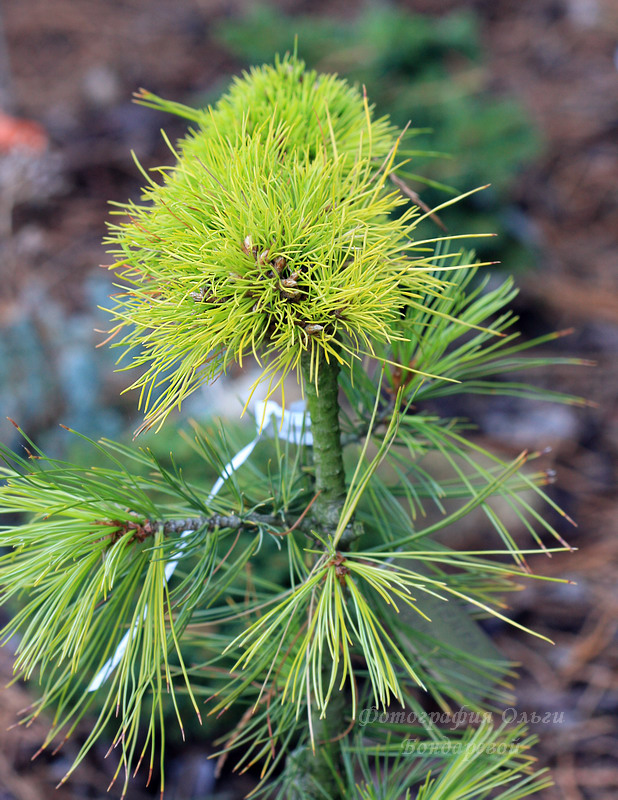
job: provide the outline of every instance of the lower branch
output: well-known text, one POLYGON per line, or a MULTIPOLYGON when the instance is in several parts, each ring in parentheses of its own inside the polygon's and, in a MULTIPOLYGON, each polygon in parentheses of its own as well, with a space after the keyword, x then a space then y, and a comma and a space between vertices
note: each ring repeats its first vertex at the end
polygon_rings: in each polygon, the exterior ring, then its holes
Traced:
POLYGON ((294 526, 301 529, 307 524, 305 520, 298 520, 294 522, 280 516, 261 514, 252 512, 243 516, 232 514, 227 515, 217 514, 207 517, 195 517, 183 519, 173 519, 164 521, 142 520, 101 520, 94 524, 113 528, 108 535, 112 544, 118 541, 125 536, 130 536, 135 542, 143 542, 157 531, 162 524, 164 535, 178 534, 188 531, 224 529, 233 530, 260 527, 273 528, 272 533, 281 535, 287 532, 275 529, 294 526))
POLYGON ((203 528, 207 530, 222 529, 236 530, 240 528, 247 528, 260 526, 269 527, 280 527, 287 523, 279 516, 255 513, 251 513, 243 516, 232 514, 227 515, 215 514, 209 517, 204 517, 170 520, 164 522, 163 529, 165 534, 181 533, 188 530, 196 531, 203 528))

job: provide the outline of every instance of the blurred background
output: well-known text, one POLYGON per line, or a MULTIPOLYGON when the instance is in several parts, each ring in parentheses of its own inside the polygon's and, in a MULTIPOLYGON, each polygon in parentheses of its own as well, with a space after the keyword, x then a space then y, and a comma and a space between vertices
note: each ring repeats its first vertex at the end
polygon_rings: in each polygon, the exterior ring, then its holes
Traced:
MULTIPOLYGON (((95 349, 107 319, 96 307, 105 304, 112 286, 102 245, 109 202, 139 197, 140 177, 131 156, 131 148, 146 167, 170 162, 159 128, 164 127, 172 139, 183 134, 182 122, 131 103, 131 93, 140 87, 192 105, 214 101, 238 71, 292 48, 297 33, 299 54, 313 67, 338 73, 366 86, 371 100, 399 124, 421 129, 417 148, 436 152, 412 165, 427 181, 412 186, 429 205, 444 200, 442 184, 464 191, 489 182, 491 188, 441 216, 451 232, 493 230, 501 235, 481 252, 515 274, 521 291, 516 303, 522 333, 527 337, 569 327, 575 332, 548 345, 548 350, 597 361, 596 368, 563 368, 530 377, 560 390, 584 395, 597 405, 583 410, 507 399, 467 401, 454 412, 474 419, 484 440, 505 454, 550 446, 558 480, 553 494, 579 526, 564 532, 579 552, 533 563, 539 573, 570 578, 576 585, 531 585, 510 601, 514 617, 555 640, 555 647, 496 628, 493 635, 508 657, 523 664, 517 688, 519 713, 565 712, 561 723, 531 725, 541 740, 536 752, 542 764, 552 766, 557 785, 543 794, 544 800, 609 800, 618 796, 618 495, 616 488, 618 441, 618 175, 618 4, 613 0, 421 0, 363 3, 285 0, 267 5, 231 0, 4 0, 0 4, 0 417, 12 416, 45 448, 58 455, 68 448, 59 421, 91 436, 125 437, 137 421, 134 396, 120 394, 128 376, 113 373, 114 351, 95 349)), ((45 737, 45 722, 6 733, 18 710, 29 702, 25 689, 19 684, 0 693, 0 800, 104 798, 110 774, 103 745, 88 758, 69 785, 52 792, 71 755, 30 759, 45 737)), ((252 784, 229 779, 213 794, 213 767, 203 743, 170 750, 169 799, 239 798, 252 784)), ((187 409, 192 415, 217 410, 222 392, 196 395, 187 409)), ((11 655, 0 650, 0 679, 10 680, 11 655)), ((0 440, 17 447, 14 428, 2 421, 0 440)), ((151 797, 138 781, 131 798, 151 797)))

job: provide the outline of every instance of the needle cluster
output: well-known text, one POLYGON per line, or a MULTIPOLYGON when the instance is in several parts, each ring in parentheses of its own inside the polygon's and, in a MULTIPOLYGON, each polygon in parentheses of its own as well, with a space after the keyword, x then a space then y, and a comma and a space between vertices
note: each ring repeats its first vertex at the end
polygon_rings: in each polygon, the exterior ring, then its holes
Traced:
POLYGON ((111 334, 123 333, 118 343, 141 373, 130 387, 139 389, 147 427, 161 422, 195 388, 251 356, 261 365, 271 393, 291 369, 298 370, 303 352, 348 364, 360 352, 371 351, 373 342, 398 338, 393 329, 404 307, 428 292, 439 293, 442 284, 429 270, 425 255, 411 252, 413 233, 421 214, 386 180, 394 169, 400 138, 385 119, 375 119, 365 97, 341 79, 305 71, 303 63, 289 57, 242 77, 212 110, 193 111, 140 92, 141 102, 191 117, 195 128, 172 149, 176 163, 158 169, 160 183, 149 177, 140 202, 120 205, 123 222, 111 225, 108 242, 123 283, 112 312, 116 322, 111 334))

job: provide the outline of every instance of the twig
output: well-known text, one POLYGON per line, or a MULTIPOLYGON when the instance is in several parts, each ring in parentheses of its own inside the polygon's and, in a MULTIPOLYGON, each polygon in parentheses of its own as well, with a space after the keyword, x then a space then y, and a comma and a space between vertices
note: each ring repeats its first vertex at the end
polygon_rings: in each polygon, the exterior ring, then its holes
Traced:
POLYGON ((404 194, 408 197, 426 213, 440 228, 448 233, 448 229, 438 216, 437 214, 431 212, 431 210, 414 190, 407 186, 405 182, 393 173, 389 175, 390 178, 400 190, 404 194))
POLYGON ((271 534, 279 536, 283 536, 287 535, 300 526, 303 520, 313 504, 321 493, 320 489, 313 497, 307 506, 299 517, 293 525, 285 531, 281 532, 273 531, 269 531, 271 534))

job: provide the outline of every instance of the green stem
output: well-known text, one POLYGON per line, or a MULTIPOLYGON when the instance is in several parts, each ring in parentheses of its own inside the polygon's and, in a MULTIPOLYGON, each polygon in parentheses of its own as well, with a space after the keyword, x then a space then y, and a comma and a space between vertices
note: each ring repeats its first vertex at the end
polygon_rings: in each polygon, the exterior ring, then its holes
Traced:
MULTIPOLYGON (((313 507, 313 519, 322 531, 333 534, 336 530, 346 494, 346 488, 339 418, 338 383, 339 364, 332 358, 329 363, 322 357, 315 368, 318 374, 312 373, 310 354, 305 354, 302 363, 306 399, 311 422, 313 460, 315 472, 315 489, 319 494, 313 507)), ((335 691, 331 697, 325 718, 320 719, 319 711, 313 711, 311 720, 315 745, 315 754, 307 746, 291 755, 288 769, 293 776, 298 796, 305 798, 329 798, 340 800, 341 794, 336 778, 336 774, 342 775, 341 752, 341 738, 347 727, 347 703, 344 691, 335 691)), ((330 665, 325 671, 325 676, 330 674, 330 665)))
POLYGON ((333 358, 328 362, 322 357, 317 364, 317 381, 315 374, 311 374, 310 353, 303 355, 302 365, 308 411, 311 419, 311 429, 313 437, 313 459, 315 471, 315 490, 320 493, 315 503, 313 516, 320 527, 326 531, 335 532, 346 493, 345 478, 339 419, 338 384, 339 365, 333 358))

